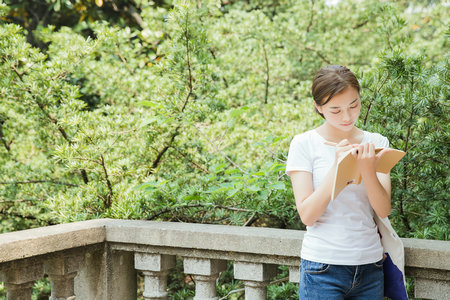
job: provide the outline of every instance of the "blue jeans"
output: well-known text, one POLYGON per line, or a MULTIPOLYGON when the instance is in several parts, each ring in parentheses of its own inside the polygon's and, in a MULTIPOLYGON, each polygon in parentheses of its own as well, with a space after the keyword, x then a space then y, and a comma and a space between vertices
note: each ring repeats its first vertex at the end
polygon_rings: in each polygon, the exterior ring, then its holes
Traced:
POLYGON ((299 300, 346 299, 383 300, 384 288, 384 281, 383 264, 381 260, 375 263, 353 266, 325 264, 302 259, 300 271, 299 300))

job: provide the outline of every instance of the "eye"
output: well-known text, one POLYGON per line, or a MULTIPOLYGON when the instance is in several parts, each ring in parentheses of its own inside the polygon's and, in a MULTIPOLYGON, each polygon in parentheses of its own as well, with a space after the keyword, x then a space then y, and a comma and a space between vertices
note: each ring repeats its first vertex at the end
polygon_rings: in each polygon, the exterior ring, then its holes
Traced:
POLYGON ((340 111, 331 111, 332 114, 336 114, 340 113, 340 111))
POLYGON ((358 106, 358 105, 354 105, 354 106, 349 107, 352 109, 359 107, 358 106))

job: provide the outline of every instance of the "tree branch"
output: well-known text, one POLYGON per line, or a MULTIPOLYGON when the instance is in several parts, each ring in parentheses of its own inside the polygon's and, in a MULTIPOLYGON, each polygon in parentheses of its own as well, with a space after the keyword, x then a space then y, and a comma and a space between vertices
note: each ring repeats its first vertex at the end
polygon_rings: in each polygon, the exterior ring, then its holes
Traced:
POLYGON ((29 181, 22 181, 4 182, 0 182, 1 185, 5 185, 28 184, 47 183, 63 185, 74 187, 78 187, 80 186, 75 184, 62 182, 61 181, 47 180, 31 180, 29 181))
POLYGON ((182 125, 178 125, 171 137, 168 144, 159 152, 156 158, 152 164, 151 170, 150 169, 147 173, 147 175, 149 175, 153 173, 153 171, 152 169, 156 169, 159 165, 162 159, 162 157, 172 145, 176 137, 179 133, 179 131, 178 131, 181 126, 182 125))
POLYGON ((27 202, 32 202, 43 201, 43 199, 13 199, 15 200, 12 199, 8 200, 1 200, 0 203, 10 203, 27 202))
POLYGON ((245 171, 233 161, 224 153, 208 138, 210 137, 208 137, 202 133, 202 132, 198 127, 194 125, 194 128, 213 146, 216 150, 217 151, 224 157, 234 166, 239 169, 242 173, 247 174, 247 172, 245 171))
POLYGON ((313 21, 314 15, 314 0, 312 0, 310 1, 311 5, 311 10, 310 19, 306 29, 306 33, 307 32, 309 33, 311 29, 313 21))
POLYGON ((121 60, 125 65, 129 72, 133 75, 135 75, 134 71, 132 70, 127 62, 121 53, 118 45, 116 44, 117 53, 121 60))
POLYGON ((183 112, 186 106, 193 91, 193 83, 192 85, 193 80, 192 73, 192 69, 190 59, 189 39, 188 26, 188 17, 187 15, 186 20, 184 34, 185 39, 186 55, 186 60, 188 71, 188 93, 181 109, 181 112, 183 112))
POLYGON ((265 43, 263 40, 263 49, 264 53, 266 77, 265 84, 265 95, 264 99, 265 99, 264 103, 266 104, 268 103, 269 85, 269 79, 270 79, 269 75, 270 70, 269 69, 269 64, 268 57, 265 45, 265 43))
POLYGON ((362 27, 368 23, 370 21, 366 20, 358 24, 351 28, 355 30, 360 28, 361 27, 362 27))
POLYGON ((5 122, 5 120, 1 119, 0 120, 0 139, 8 152, 11 150, 10 146, 12 142, 13 141, 7 142, 5 137, 4 136, 3 129, 3 125, 5 122))
MULTIPOLYGON (((62 135, 65 140, 70 144, 73 142, 68 138, 68 137, 64 129, 59 125, 57 120, 48 113, 45 109, 44 105, 31 93, 29 89, 26 89, 27 92, 31 94, 31 95, 35 100, 38 106, 47 118, 56 126, 57 126, 58 130, 62 135)), ((81 171, 82 178, 85 184, 89 182, 88 178, 87 173, 83 168, 81 171)), ((24 83, 23 77, 22 76, 18 71, 13 64, 12 66, 13 70, 22 82, 24 83)), ((48 96, 52 88, 50 87, 45 95, 48 96)), ((63 72, 60 74, 64 74, 64 70, 63 72)))
POLYGON ((209 174, 209 171, 204 166, 200 165, 191 159, 188 158, 186 154, 184 154, 181 150, 176 147, 173 147, 173 149, 177 151, 183 158, 189 159, 190 162, 198 169, 202 170, 204 173, 209 174))
POLYGON ((110 182, 103 155, 102 153, 100 156, 101 167, 102 166, 105 176, 106 183, 107 183, 108 190, 108 194, 106 200, 105 202, 104 200, 104 204, 106 208, 110 208, 110 207, 112 203, 113 192, 111 182, 110 182))
POLYGON ((239 208, 231 207, 219 205, 214 205, 198 203, 196 204, 187 204, 174 207, 169 207, 159 212, 158 212, 147 218, 147 220, 152 220, 161 215, 172 211, 181 208, 191 208, 204 207, 218 209, 222 209, 239 212, 251 212, 254 210, 239 208))
MULTIPOLYGON (((184 34, 185 39, 186 57, 186 61, 188 72, 188 77, 187 81, 188 87, 188 92, 181 108, 179 112, 184 112, 185 109, 188 103, 193 91, 193 80, 191 63, 190 58, 189 37, 188 26, 188 22, 189 18, 187 14, 185 23, 184 34)), ((170 138, 169 142, 158 154, 152 165, 152 169, 153 169, 157 168, 161 161, 162 157, 173 144, 176 136, 178 136, 181 125, 178 125, 173 133, 170 138)), ((151 174, 154 172, 151 170, 147 171, 147 175, 151 174)))
MULTIPOLYGON (((363 119, 363 124, 366 125, 368 119, 369 113, 373 104, 373 101, 370 101, 365 115, 363 119)), ((386 77, 376 91, 374 95, 374 98, 377 96, 381 89, 385 84, 390 76, 388 73, 386 77)))

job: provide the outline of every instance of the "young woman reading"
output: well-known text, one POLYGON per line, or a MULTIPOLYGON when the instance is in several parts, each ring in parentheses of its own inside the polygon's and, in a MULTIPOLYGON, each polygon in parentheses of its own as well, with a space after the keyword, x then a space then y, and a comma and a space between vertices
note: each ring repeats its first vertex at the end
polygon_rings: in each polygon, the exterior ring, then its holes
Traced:
POLYGON ((312 93, 316 110, 324 119, 323 124, 314 129, 295 136, 291 143, 288 156, 286 171, 291 178, 297 209, 302 221, 307 227, 301 250, 301 260, 299 293, 300 299, 383 299, 384 282, 383 273, 383 249, 374 219, 374 213, 382 219, 389 215, 391 209, 390 196, 391 190, 389 174, 376 173, 377 160, 383 155, 385 150, 375 154, 375 147, 389 147, 389 141, 382 135, 361 130, 355 126, 361 110, 360 86, 356 77, 347 67, 334 65, 322 68, 315 76, 312 87, 312 93), (352 151, 362 176, 362 184, 349 184, 333 201, 331 198, 337 159, 348 151, 352 151))

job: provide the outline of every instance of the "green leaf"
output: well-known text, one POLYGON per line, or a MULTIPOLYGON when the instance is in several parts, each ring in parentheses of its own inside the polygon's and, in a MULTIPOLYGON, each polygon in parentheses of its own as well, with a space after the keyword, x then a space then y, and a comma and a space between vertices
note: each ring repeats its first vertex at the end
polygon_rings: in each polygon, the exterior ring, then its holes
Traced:
POLYGON ((269 187, 271 189, 278 190, 282 190, 286 189, 284 182, 277 182, 273 184, 270 184, 269 187))
POLYGON ((136 104, 142 106, 147 107, 156 107, 156 104, 152 103, 154 102, 148 101, 142 101, 140 102, 139 102, 136 104))

